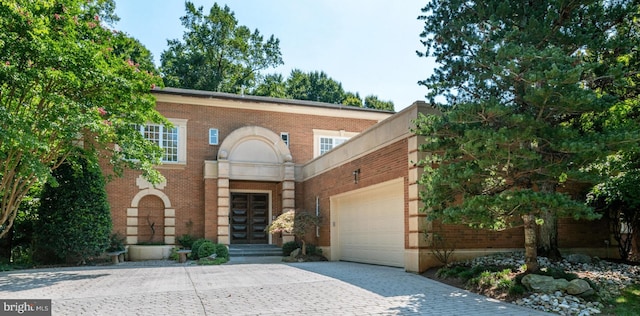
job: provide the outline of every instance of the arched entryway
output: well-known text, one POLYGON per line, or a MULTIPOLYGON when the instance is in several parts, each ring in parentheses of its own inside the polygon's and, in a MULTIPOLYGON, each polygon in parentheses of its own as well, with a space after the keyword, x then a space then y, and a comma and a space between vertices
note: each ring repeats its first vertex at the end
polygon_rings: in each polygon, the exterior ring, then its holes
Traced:
POLYGON ((295 205, 295 172, 290 151, 279 135, 268 129, 257 126, 248 126, 237 129, 225 137, 218 150, 217 161, 205 161, 205 181, 213 180, 210 185, 205 184, 206 194, 217 196, 216 207, 205 212, 205 235, 207 235, 207 230, 214 229, 217 241, 224 244, 239 243, 272 243, 271 236, 264 233, 264 227, 283 209, 293 209, 295 205), (274 197, 278 199, 279 210, 273 210, 271 201, 274 197), (274 189, 264 191, 265 182, 273 184, 274 189), (232 182, 242 184, 242 188, 231 186, 232 182), (215 213, 215 218, 206 215, 215 213))

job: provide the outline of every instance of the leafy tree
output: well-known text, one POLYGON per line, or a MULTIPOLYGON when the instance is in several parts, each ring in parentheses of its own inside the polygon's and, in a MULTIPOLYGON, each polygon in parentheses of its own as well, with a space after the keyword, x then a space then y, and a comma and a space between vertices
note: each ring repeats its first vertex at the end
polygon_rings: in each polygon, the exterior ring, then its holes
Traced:
POLYGON ((266 42, 258 30, 251 31, 245 26, 241 26, 228 6, 221 7, 215 3, 206 16, 203 11, 203 7, 196 8, 192 2, 186 2, 186 15, 181 18, 182 25, 186 28, 182 41, 177 39, 168 40, 168 49, 161 54, 161 71, 166 85, 175 87, 234 93, 241 93, 243 89, 249 90, 254 88, 259 71, 265 69, 283 64, 278 40, 272 34, 266 42))
POLYGON ((631 251, 633 239, 638 240, 640 227, 640 153, 636 152, 631 153, 627 152, 609 156, 604 163, 595 164, 594 168, 604 176, 606 180, 594 186, 588 195, 587 201, 597 209, 605 212, 610 222, 612 234, 617 242, 620 256, 623 260, 627 260, 631 251))
POLYGON ((359 107, 363 107, 362 99, 361 98, 359 94, 359 93, 346 92, 343 98, 342 103, 342 104, 346 105, 359 107))
POLYGON ((160 74, 153 61, 153 55, 145 46, 136 39, 130 37, 126 34, 121 32, 115 32, 112 39, 113 53, 118 56, 134 62, 136 67, 141 71, 145 71, 154 75, 159 76, 160 74))
POLYGON ((286 84, 284 79, 282 75, 278 74, 269 74, 264 77, 258 85, 251 93, 252 95, 263 96, 278 98, 288 98, 286 90, 286 84))
POLYGON ((44 253, 50 253, 69 262, 76 260, 83 264, 90 257, 99 255, 107 249, 111 243, 112 222, 105 187, 105 181, 99 166, 92 166, 82 159, 77 162, 66 162, 54 171, 55 183, 49 181, 45 186, 42 194, 36 227, 36 238, 37 248, 44 253))
POLYGON ((300 100, 306 100, 338 104, 343 101, 345 92, 344 91, 341 84, 328 76, 325 72, 314 71, 306 73, 298 69, 293 69, 286 83, 287 94, 290 98, 300 100))
POLYGON ((367 108, 377 109, 381 110, 394 111, 394 105, 392 101, 385 101, 379 100, 377 96, 373 95, 368 95, 370 96, 365 97, 364 107, 367 108))
POLYGON ((154 85, 162 83, 160 78, 140 69, 135 55, 123 56, 116 51, 124 39, 101 24, 101 19, 114 20, 112 0, 65 0, 49 1, 9 0, 0 2, 0 107, 0 228, 0 238, 7 233, 15 218, 19 205, 31 187, 50 178, 50 173, 81 147, 90 164, 97 164, 99 152, 113 164, 115 172, 121 172, 125 166, 140 169, 154 183, 162 176, 151 167, 160 161, 161 151, 157 146, 145 141, 140 134, 132 132, 131 125, 152 122, 162 123, 167 121, 155 110, 155 98, 148 92, 154 85))
POLYGON ((307 255, 306 248, 307 243, 306 236, 311 229, 320 225, 321 219, 317 216, 307 212, 290 210, 279 215, 267 228, 267 231, 272 234, 284 232, 287 233, 292 234, 302 242, 302 247, 301 251, 303 255, 307 255))
POLYGON ((498 0, 488 1, 457 1, 432 1, 423 9, 424 31, 421 35, 426 51, 417 53, 421 56, 434 56, 440 65, 430 77, 420 82, 429 89, 428 97, 434 102, 436 96, 444 96, 448 104, 438 106, 443 116, 424 116, 417 121, 417 133, 427 136, 423 149, 431 153, 425 161, 425 171, 420 181, 424 186, 422 199, 432 219, 437 218, 450 222, 463 222, 478 227, 497 229, 523 224, 525 232, 526 263, 529 271, 537 271, 536 244, 548 256, 557 256, 557 216, 591 219, 599 217, 592 209, 556 190, 568 183, 585 180, 580 169, 621 147, 637 144, 637 128, 623 132, 614 125, 593 125, 593 116, 604 113, 624 100, 625 96, 614 91, 613 86, 632 88, 630 79, 638 72, 616 58, 630 53, 637 45, 638 37, 621 36, 620 28, 637 27, 638 5, 632 1, 565 1, 549 0, 518 2, 498 0), (535 238, 536 223, 541 224, 540 238, 535 238))

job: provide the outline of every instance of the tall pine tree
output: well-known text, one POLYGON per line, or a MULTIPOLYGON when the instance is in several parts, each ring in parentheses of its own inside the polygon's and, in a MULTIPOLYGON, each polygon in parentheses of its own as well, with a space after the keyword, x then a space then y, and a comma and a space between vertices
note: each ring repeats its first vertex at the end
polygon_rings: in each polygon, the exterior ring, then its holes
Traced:
POLYGON ((638 47, 638 4, 633 0, 611 1, 582 1, 548 0, 515 1, 501 0, 477 1, 453 0, 449 1, 431 1, 423 10, 424 30, 421 35, 426 51, 417 54, 435 58, 439 65, 434 74, 420 83, 429 89, 428 97, 433 101, 445 99, 447 103, 439 106, 443 116, 422 117, 418 122, 417 133, 427 136, 423 150, 433 153, 426 161, 425 172, 420 182, 424 184, 423 201, 432 218, 486 228, 499 229, 514 225, 524 225, 527 268, 531 271, 537 270, 537 246, 546 256, 559 257, 557 239, 557 216, 592 219, 598 216, 592 209, 560 192, 559 188, 569 183, 585 181, 581 168, 622 147, 637 144, 637 129, 624 131, 605 124, 594 124, 594 116, 604 115, 611 108, 624 101, 625 96, 615 93, 616 89, 605 89, 616 85, 630 88, 638 71, 614 56, 626 55, 638 47), (629 27, 636 28, 635 36, 623 36, 620 30, 629 27), (536 222, 540 233, 536 239, 536 222))

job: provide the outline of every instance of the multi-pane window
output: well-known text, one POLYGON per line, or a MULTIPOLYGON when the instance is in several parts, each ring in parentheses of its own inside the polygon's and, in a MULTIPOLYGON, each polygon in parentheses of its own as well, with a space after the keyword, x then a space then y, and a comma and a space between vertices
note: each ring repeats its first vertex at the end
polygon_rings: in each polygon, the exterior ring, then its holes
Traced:
POLYGON ((178 129, 174 127, 171 128, 160 125, 152 124, 147 124, 149 125, 139 126, 140 130, 146 140, 153 142, 163 149, 164 152, 162 160, 164 162, 178 162, 178 129))
POLYGON ((219 141, 218 138, 219 138, 218 134, 219 135, 218 129, 212 128, 210 128, 209 131, 209 144, 212 145, 218 145, 219 141))
POLYGON ((319 150, 320 148, 320 155, 321 155, 329 151, 335 147, 345 142, 349 138, 339 137, 320 137, 319 150))

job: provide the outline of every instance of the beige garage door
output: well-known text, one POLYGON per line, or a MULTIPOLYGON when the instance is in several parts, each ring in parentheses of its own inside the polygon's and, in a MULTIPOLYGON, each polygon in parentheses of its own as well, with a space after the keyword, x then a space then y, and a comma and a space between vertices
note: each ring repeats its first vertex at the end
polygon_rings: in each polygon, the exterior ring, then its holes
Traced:
POLYGON ((335 252, 336 258, 332 255, 332 259, 404 267, 404 208, 403 179, 397 179, 367 188, 335 196, 331 198, 332 208, 331 214, 332 220, 332 247, 336 247, 335 252))

